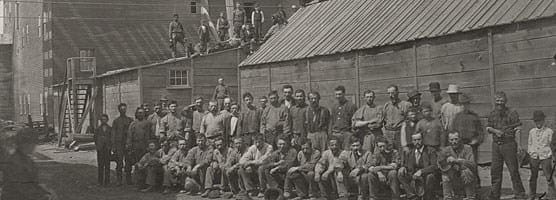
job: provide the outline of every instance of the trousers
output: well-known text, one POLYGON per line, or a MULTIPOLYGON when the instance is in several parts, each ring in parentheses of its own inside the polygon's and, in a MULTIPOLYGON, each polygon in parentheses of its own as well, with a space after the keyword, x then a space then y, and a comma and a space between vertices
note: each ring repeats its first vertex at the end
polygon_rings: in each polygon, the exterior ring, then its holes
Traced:
POLYGON ((102 146, 104 147, 97 148, 97 153, 98 173, 98 183, 102 185, 108 185, 110 182, 110 149, 106 146, 102 146))
POLYGON ((509 171, 511 179, 512 185, 513 190, 515 194, 520 195, 524 194, 525 192, 518 169, 517 147, 517 143, 515 141, 511 141, 503 144, 498 144, 493 142, 492 151, 492 167, 491 165, 492 188, 490 198, 496 200, 500 199, 501 191, 501 187, 503 179, 503 167, 504 163, 505 163, 509 171))
POLYGON ((384 186, 388 186, 392 193, 392 199, 397 200, 400 198, 400 191, 399 184, 397 176, 397 171, 395 170, 388 170, 390 171, 385 171, 383 172, 384 176, 386 176, 387 180, 386 182, 381 182, 379 178, 377 173, 373 172, 369 172, 368 174, 369 180, 370 186, 371 184, 370 191, 370 197, 376 199, 380 190, 385 188, 384 187, 384 186))
POLYGON ((295 172, 286 174, 286 179, 284 185, 284 191, 287 192, 291 192, 292 190, 292 186, 295 186, 295 190, 297 194, 297 196, 302 197, 317 197, 318 195, 318 189, 317 184, 314 180, 314 172, 312 171, 307 172, 305 171, 297 171, 295 172))
MULTIPOLYGON (((537 159, 530 159, 531 175, 529 182, 530 194, 536 194, 537 190, 537 181, 538 177, 539 167, 540 165, 542 167, 543 173, 547 180, 548 181, 552 172, 552 160, 553 159, 550 158, 541 160, 537 159)), ((554 182, 553 180, 548 182, 549 188, 549 190, 554 187, 554 182)))

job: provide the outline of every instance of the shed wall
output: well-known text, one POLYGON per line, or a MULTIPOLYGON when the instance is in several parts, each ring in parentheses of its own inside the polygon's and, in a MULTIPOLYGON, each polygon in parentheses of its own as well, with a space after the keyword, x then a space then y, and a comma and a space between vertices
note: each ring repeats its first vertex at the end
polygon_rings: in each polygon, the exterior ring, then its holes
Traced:
MULTIPOLYGON (((265 94, 272 89, 281 90, 281 85, 290 84, 296 88, 319 91, 322 97, 321 104, 330 108, 334 101, 333 90, 338 85, 345 85, 348 98, 357 103, 361 102, 363 91, 370 89, 377 92, 376 104, 383 105, 387 100, 386 87, 391 84, 399 85, 402 99, 407 99, 406 92, 417 87, 423 94, 422 101, 432 101, 428 89, 428 84, 433 81, 440 82, 443 90, 447 89, 448 84, 458 84, 463 92, 470 94, 473 99, 472 108, 485 120, 492 107, 492 92, 505 90, 509 98, 509 106, 518 110, 524 123, 521 147, 526 149, 528 130, 533 127, 531 120, 533 110, 542 110, 546 112, 549 121, 554 121, 554 113, 556 113, 556 104, 551 100, 556 92, 556 69, 551 64, 551 57, 556 53, 553 48, 556 44, 556 25, 548 21, 538 20, 525 24, 516 24, 489 30, 483 30, 392 46, 307 59, 260 65, 241 68, 240 77, 242 85, 241 93, 250 91, 258 96, 265 94), (492 36, 488 34, 492 30, 492 36)), ((486 134, 486 140, 480 148, 480 152, 491 152, 491 137, 486 134)), ((480 155, 481 162, 490 161, 490 153, 480 155)))
POLYGON ((108 78, 104 80, 103 85, 104 83, 103 92, 104 96, 103 100, 104 104, 103 109, 103 113, 107 114, 110 118, 110 123, 119 115, 117 107, 120 103, 127 103, 127 116, 133 117, 135 110, 140 104, 140 92, 137 71, 132 71, 130 72, 122 73, 121 75, 108 78))

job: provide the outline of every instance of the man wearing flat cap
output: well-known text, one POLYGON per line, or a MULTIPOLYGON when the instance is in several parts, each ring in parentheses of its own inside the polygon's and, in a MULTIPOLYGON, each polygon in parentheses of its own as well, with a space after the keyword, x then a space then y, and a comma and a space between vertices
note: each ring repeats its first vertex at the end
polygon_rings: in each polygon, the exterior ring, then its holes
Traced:
POLYGON ((433 109, 433 116, 436 118, 440 118, 441 111, 442 105, 448 102, 449 102, 449 100, 441 95, 441 87, 439 82, 431 82, 429 85, 429 90, 431 94, 432 98, 431 104, 433 109))
POLYGON ((460 94, 458 86, 454 84, 450 84, 446 93, 450 96, 450 102, 443 105, 442 104, 441 111, 441 121, 443 125, 445 130, 452 130, 452 125, 455 115, 463 110, 463 105, 459 102, 459 98, 460 94))
POLYGON ((530 199, 536 199, 537 179, 538 178, 539 166, 542 166, 543 173, 547 180, 548 186, 548 191, 552 190, 551 194, 554 190, 554 181, 550 177, 552 166, 552 158, 553 154, 552 152, 556 141, 553 140, 553 130, 545 126, 545 115, 542 111, 538 110, 533 112, 533 120, 535 123, 535 127, 530 130, 528 140, 528 148, 527 150, 530 157, 531 175, 529 184, 530 192, 530 199))

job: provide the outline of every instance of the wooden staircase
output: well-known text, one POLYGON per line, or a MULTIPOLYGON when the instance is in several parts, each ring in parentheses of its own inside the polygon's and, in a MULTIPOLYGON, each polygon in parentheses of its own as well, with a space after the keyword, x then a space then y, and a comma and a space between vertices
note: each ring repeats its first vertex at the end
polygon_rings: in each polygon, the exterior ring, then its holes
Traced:
POLYGON ((83 84, 75 85, 76 89, 68 88, 67 93, 65 111, 64 110, 63 126, 62 128, 64 133, 80 133, 82 125, 83 125, 84 117, 86 113, 87 105, 91 100, 91 85, 83 84), (77 93, 74 96, 74 90, 77 93))

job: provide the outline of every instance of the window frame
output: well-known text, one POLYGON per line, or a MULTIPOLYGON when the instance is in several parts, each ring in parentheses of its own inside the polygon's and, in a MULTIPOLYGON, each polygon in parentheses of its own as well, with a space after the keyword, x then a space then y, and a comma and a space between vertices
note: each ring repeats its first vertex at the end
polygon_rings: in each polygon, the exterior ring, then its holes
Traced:
POLYGON ((196 0, 192 0, 192 2, 191 0, 189 5, 190 9, 190 13, 193 14, 197 14, 198 12, 198 5, 196 0))
POLYGON ((171 68, 172 69, 168 69, 166 81, 166 85, 168 89, 176 89, 191 88, 190 83, 190 74, 189 70, 185 69, 181 69, 171 68), (180 84, 176 84, 176 82, 175 81, 173 85, 171 80, 176 80, 174 81, 180 80, 180 84), (181 76, 178 76, 176 72, 179 72, 177 71, 181 72, 181 76), (185 84, 182 83, 185 82, 185 84))
MULTIPOLYGON (((93 72, 94 70, 94 61, 87 62, 87 59, 80 59, 79 63, 79 71, 82 72, 93 72), (88 66, 87 68, 83 68, 83 66, 88 66), (87 64, 84 63, 89 63, 87 64)), ((79 56, 80 58, 83 57, 95 57, 95 49, 93 48, 80 48, 79 51, 79 56), (83 51, 87 55, 83 56, 82 54, 83 51)))

